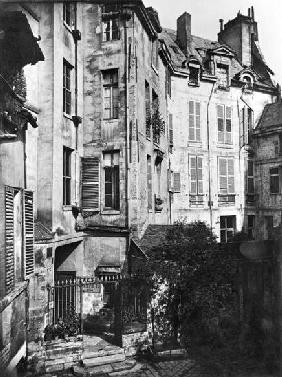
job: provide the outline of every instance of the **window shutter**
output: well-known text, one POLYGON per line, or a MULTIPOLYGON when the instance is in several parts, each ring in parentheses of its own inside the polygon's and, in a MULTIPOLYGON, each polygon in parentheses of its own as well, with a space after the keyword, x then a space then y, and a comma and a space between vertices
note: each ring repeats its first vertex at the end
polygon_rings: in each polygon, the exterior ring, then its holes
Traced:
POLYGON ((224 143, 224 109, 223 105, 217 105, 217 113, 218 131, 218 142, 223 143, 224 143))
POLYGON ((171 114, 169 114, 169 145, 172 146, 173 146, 173 115, 171 114))
POLYGON ((82 164, 81 187, 81 191, 82 210, 99 210, 100 198, 100 167, 100 163, 99 158, 93 157, 89 157, 87 158, 82 158, 82 164))
POLYGON ((201 157, 197 157, 197 169, 198 187, 198 194, 203 194, 203 162, 203 158, 201 157))
POLYGON ((248 121, 249 123, 248 114, 248 109, 249 108, 245 107, 243 109, 243 114, 244 130, 244 144, 248 144, 248 121))
POLYGON ((226 106, 225 110, 225 114, 226 132, 226 138, 225 142, 229 144, 232 142, 232 112, 231 107, 227 106, 226 106))
POLYGON ((24 196, 24 230, 25 234, 24 241, 24 250, 25 272, 25 278, 31 275, 34 271, 34 227, 33 204, 33 192, 25 190, 23 194, 24 196))
POLYGON ((151 160, 151 156, 147 155, 147 197, 148 203, 147 201, 148 207, 148 209, 152 209, 152 169, 151 160))
POLYGON ((178 171, 177 173, 175 172, 173 177, 174 185, 174 192, 179 193, 180 191, 180 174, 178 171))
POLYGON ((227 160, 222 158, 220 158, 219 161, 219 190, 221 194, 227 194, 227 160))
POLYGON ((235 193, 234 173, 234 160, 232 159, 228 159, 228 194, 232 194, 235 193))
POLYGON ((242 108, 239 113, 240 130, 240 147, 242 147, 244 145, 245 141, 245 135, 244 118, 244 108, 242 108))
POLYGON ((195 133, 195 124, 194 107, 194 103, 193 101, 189 101, 189 140, 194 141, 196 136, 195 133))
POLYGON ((10 187, 6 186, 5 189, 5 282, 6 288, 5 293, 8 294, 13 290, 15 282, 14 268, 14 189, 10 187))
POLYGON ((199 141, 200 141, 201 137, 200 139, 200 102, 196 102, 195 105, 196 110, 195 113, 196 111, 195 117, 196 133, 196 140, 199 141))
POLYGON ((168 169, 167 172, 167 179, 168 189, 169 193, 171 191, 173 191, 172 182, 172 175, 173 173, 171 169, 168 169))
POLYGON ((190 159, 190 194, 197 194, 197 161, 195 156, 191 156, 190 159))

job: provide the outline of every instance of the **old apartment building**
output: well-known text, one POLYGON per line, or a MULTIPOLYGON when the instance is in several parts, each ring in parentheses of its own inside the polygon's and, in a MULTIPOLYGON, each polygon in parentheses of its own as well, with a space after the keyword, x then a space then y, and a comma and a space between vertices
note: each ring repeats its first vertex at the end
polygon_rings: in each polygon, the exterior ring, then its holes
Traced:
MULTIPOLYGON (((1 208, 5 209, 5 218, 1 219, 1 268, 5 269, 0 278, 2 328, 0 350, 4 366, 12 362, 3 356, 11 344, 4 329, 7 318, 2 308, 9 292, 5 290, 10 272, 16 264, 30 261, 30 275, 21 275, 20 281, 28 280, 28 328, 29 340, 41 339, 46 325, 58 320, 70 306, 92 325, 107 318, 107 329, 115 325, 114 313, 117 296, 117 281, 131 269, 132 255, 145 257, 139 242, 149 228, 170 224, 184 217, 189 221, 202 220, 208 222, 223 243, 243 227, 253 228, 256 198, 254 187, 253 151, 249 141, 266 105, 275 102, 277 90, 272 81, 272 72, 265 62, 258 45, 258 32, 253 9, 249 9, 247 16, 240 14, 225 24, 221 22, 217 42, 191 35, 191 16, 186 12, 178 18, 176 31, 162 28, 155 10, 144 6, 140 0, 114 2, 32 2, 22 5, 3 3, 0 9, 0 31, 6 33, 5 12, 14 12, 28 24, 31 31, 23 22, 25 41, 32 51, 32 59, 26 59, 22 65, 26 82, 26 95, 21 101, 25 122, 31 124, 23 134, 13 137, 12 132, 4 130, 8 121, 4 124, 1 139, 1 208), (29 246, 33 245, 33 255, 29 260, 16 221, 12 230, 9 216, 24 216, 7 207, 13 202, 14 207, 26 202, 21 208, 30 208, 32 197, 34 219, 29 215, 25 234, 34 227, 29 246), (67 304, 63 304, 56 288, 66 281, 75 285, 79 281, 79 294, 72 294, 67 304), (92 285, 83 286, 82 278, 88 278, 92 285)), ((4 106, 1 117, 10 118, 4 106)), ((143 301, 139 293, 135 301, 143 301)), ((13 92, 11 85, 4 90, 13 92)))

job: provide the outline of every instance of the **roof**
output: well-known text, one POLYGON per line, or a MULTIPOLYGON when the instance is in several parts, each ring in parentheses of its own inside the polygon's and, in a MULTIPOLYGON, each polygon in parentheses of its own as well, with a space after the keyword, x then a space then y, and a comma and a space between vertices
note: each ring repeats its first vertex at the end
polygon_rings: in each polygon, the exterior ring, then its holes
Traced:
POLYGON ((39 243, 51 241, 53 238, 53 236, 50 230, 49 230, 39 221, 35 221, 34 226, 34 236, 35 242, 37 242, 39 243))
POLYGON ((264 109, 261 117, 258 124, 257 129, 266 129, 270 127, 278 126, 282 126, 282 100, 278 101, 280 102, 270 103, 272 104, 267 104, 264 109))
POLYGON ((167 237, 167 233, 168 229, 172 227, 172 225, 149 225, 146 230, 142 238, 140 239, 134 238, 134 241, 136 245, 140 248, 142 252, 146 254, 146 256, 150 256, 151 253, 153 248, 159 246, 159 244, 165 242, 165 241, 167 237))

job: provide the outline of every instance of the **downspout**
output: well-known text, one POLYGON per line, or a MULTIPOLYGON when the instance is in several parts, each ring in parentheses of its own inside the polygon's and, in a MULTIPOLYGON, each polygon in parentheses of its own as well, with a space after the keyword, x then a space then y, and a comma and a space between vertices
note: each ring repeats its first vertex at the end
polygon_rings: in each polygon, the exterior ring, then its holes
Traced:
POLYGON ((125 58, 124 65, 125 63, 124 71, 125 93, 125 207, 126 205, 125 214, 125 228, 129 229, 129 201, 128 194, 129 190, 128 186, 129 182, 128 176, 129 174, 128 151, 128 60, 127 37, 127 25, 126 23, 128 18, 128 14, 126 12, 124 15, 123 13, 124 21, 124 52, 125 58))
MULTIPOLYGON (((77 65, 78 67, 77 60, 77 42, 78 42, 77 38, 74 38, 75 48, 75 116, 77 120, 78 112, 78 82, 77 65)), ((79 124, 75 123, 75 172, 75 204, 78 205, 77 190, 77 183, 78 185, 77 178, 77 164, 78 144, 78 125, 79 124)), ((77 30, 77 4, 75 1, 74 8, 74 30, 77 30)))
POLYGON ((209 120, 209 107, 212 96, 212 95, 214 92, 215 83, 213 83, 209 98, 207 105, 207 140, 208 160, 208 177, 209 191, 209 199, 208 203, 210 214, 210 227, 212 232, 213 226, 212 227, 213 222, 212 205, 213 204, 211 198, 211 172, 210 153, 210 139, 209 120))

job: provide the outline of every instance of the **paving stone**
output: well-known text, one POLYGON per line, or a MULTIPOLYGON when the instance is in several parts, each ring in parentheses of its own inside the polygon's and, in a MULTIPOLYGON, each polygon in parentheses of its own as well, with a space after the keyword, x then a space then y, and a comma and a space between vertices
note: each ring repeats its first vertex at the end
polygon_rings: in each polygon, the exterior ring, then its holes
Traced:
POLYGON ((105 356, 101 357, 97 357, 83 360, 83 364, 88 367, 96 366, 114 363, 116 362, 120 362, 125 360, 125 355, 123 354, 117 354, 113 355, 105 356))
POLYGON ((100 374, 104 374, 112 372, 113 370, 112 366, 109 364, 107 365, 102 365, 90 368, 87 368, 87 370, 89 374, 89 376, 96 376, 100 374))
POLYGON ((60 363, 62 364, 57 364, 48 366, 44 369, 46 369, 46 372, 55 372, 60 371, 64 369, 64 363, 60 363))

